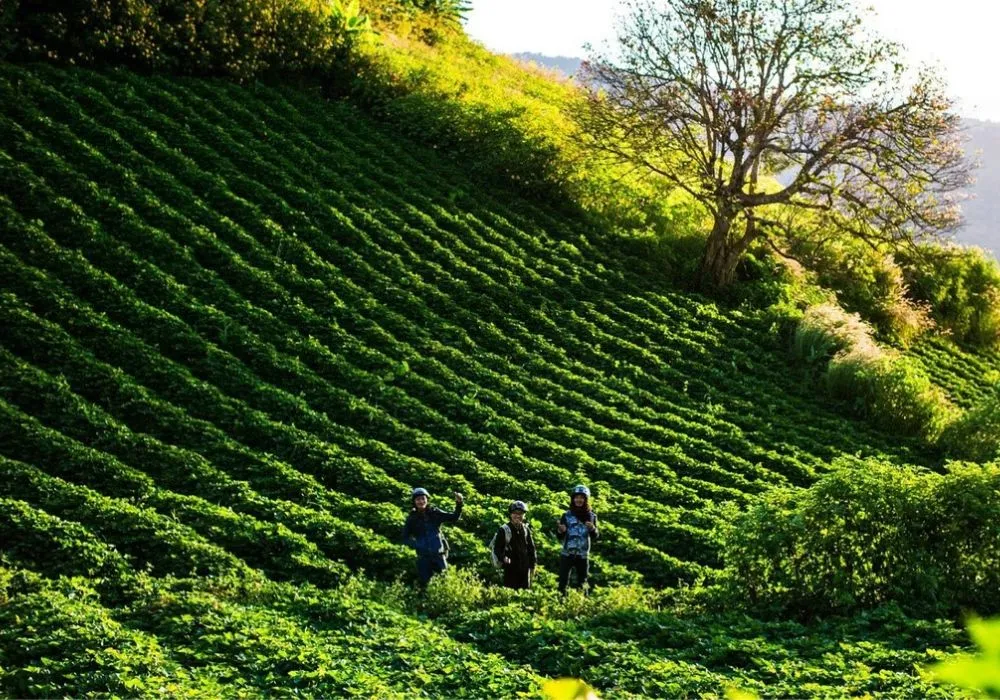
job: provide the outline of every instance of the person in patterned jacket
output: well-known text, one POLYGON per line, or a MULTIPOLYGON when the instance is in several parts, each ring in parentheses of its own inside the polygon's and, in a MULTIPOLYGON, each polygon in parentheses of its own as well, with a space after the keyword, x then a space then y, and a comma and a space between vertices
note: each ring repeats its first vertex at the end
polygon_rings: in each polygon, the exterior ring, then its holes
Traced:
POLYGON ((570 508, 560 518, 557 525, 557 535, 563 544, 560 559, 558 586, 560 594, 565 594, 571 571, 576 572, 576 587, 583 588, 587 580, 589 572, 589 556, 592 543, 598 539, 599 535, 597 514, 589 506, 590 490, 586 485, 578 485, 572 490, 570 508))

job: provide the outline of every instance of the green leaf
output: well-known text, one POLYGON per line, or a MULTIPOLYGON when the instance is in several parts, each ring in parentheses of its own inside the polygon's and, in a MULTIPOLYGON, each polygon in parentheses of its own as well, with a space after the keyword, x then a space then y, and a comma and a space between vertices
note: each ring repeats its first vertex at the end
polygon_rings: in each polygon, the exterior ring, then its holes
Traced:
POLYGON ((966 656, 937 664, 927 669, 931 678, 935 681, 954 684, 965 688, 974 689, 994 694, 1000 694, 1000 619, 985 621, 974 618, 968 622, 968 632, 982 652, 975 656, 966 656))
POLYGON ((584 682, 578 679, 568 678, 547 681, 543 686, 543 694, 550 700, 599 700, 599 697, 593 689, 584 682))

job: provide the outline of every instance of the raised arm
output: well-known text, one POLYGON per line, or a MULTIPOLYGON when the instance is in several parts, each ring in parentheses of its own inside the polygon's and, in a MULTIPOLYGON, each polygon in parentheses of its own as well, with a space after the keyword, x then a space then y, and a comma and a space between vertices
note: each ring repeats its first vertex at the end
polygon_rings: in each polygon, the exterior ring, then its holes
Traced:
POLYGON ((455 492, 455 510, 450 513, 445 511, 437 510, 438 516, 441 522, 452 522, 456 521, 460 518, 464 504, 464 499, 461 493, 455 492))
POLYGON ((460 518, 463 508, 463 503, 457 503, 454 512, 448 512, 440 510, 437 510, 438 517, 441 522, 454 522, 460 518))

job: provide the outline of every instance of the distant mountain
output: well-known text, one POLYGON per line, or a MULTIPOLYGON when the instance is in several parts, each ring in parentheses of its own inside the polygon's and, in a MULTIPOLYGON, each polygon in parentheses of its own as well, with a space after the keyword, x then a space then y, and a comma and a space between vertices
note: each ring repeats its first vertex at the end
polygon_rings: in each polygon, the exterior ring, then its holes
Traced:
MULTIPOLYGON (((1000 258, 1000 123, 968 119, 964 122, 969 140, 967 150, 980 161, 980 168, 975 171, 976 183, 969 191, 973 198, 963 204, 966 223, 956 234, 956 240, 962 243, 981 246, 991 251, 1000 258)), ((554 57, 532 52, 512 54, 517 59, 556 69, 570 78, 576 74, 582 61, 580 58, 560 56, 554 57)))
POLYGON ((521 61, 528 63, 534 62, 541 66, 557 69, 568 77, 573 77, 577 72, 582 61, 580 58, 559 56, 547 56, 542 54, 529 52, 513 53, 513 57, 521 61))
POLYGON ((978 245, 993 251, 994 255, 1000 257, 1000 123, 988 121, 966 120, 966 127, 969 140, 969 151, 979 159, 981 166, 975 173, 976 182, 971 191, 974 198, 963 205, 967 222, 965 227, 959 231, 957 238, 962 242, 978 245))

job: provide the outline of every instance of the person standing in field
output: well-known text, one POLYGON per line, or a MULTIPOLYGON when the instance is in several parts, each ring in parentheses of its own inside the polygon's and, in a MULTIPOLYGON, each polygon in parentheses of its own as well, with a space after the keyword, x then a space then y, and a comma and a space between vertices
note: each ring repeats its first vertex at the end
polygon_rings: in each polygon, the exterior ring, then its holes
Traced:
POLYGON ((563 543, 560 559, 558 586, 559 594, 565 594, 571 570, 576 572, 576 587, 583 588, 587 580, 589 572, 589 556, 592 542, 597 541, 599 534, 597 516, 591 509, 589 504, 590 492, 589 488, 583 485, 578 485, 572 490, 570 508, 561 517, 557 524, 557 536, 563 543))
POLYGON ((492 540, 492 557, 495 565, 503 568, 503 586, 514 589, 529 589, 537 562, 535 546, 530 528, 525 520, 527 507, 523 501, 514 501, 508 508, 509 522, 501 526, 492 540))
POLYGON ((433 574, 445 571, 447 567, 448 546, 447 539, 441 531, 441 525, 446 522, 453 522, 459 519, 463 506, 463 495, 455 491, 455 511, 450 513, 429 505, 430 495, 425 488, 414 488, 411 494, 412 508, 403 526, 402 539, 405 545, 413 547, 416 553, 418 579, 421 586, 425 588, 433 574))

